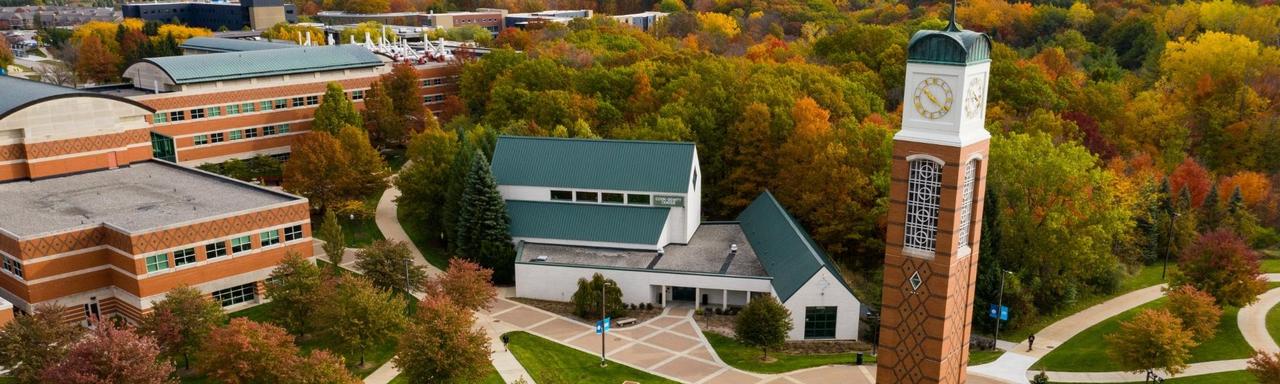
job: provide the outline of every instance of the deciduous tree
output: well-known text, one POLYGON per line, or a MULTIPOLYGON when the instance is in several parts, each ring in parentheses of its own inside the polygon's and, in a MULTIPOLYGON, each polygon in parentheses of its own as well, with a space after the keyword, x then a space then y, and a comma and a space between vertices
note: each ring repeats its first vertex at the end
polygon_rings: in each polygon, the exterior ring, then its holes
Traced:
POLYGON ((1183 285, 1170 290, 1166 294, 1168 301, 1167 308, 1169 312, 1180 320, 1184 328, 1192 334, 1197 343, 1202 343, 1212 338, 1215 333, 1223 311, 1214 301, 1214 297, 1189 285, 1183 285))
POLYGON ((471 166, 460 201, 460 212, 458 216, 458 227, 455 242, 455 248, 460 256, 493 270, 495 282, 509 282, 513 280, 515 252, 512 246, 509 230, 510 222, 506 212, 505 201, 499 192, 487 160, 481 152, 475 151, 471 162, 471 166))
POLYGON ((595 273, 590 280, 581 277, 577 282, 577 289, 570 299, 574 305, 574 314, 585 319, 598 319, 602 317, 600 306, 604 305, 604 309, 609 317, 618 317, 626 315, 626 309, 623 304, 622 291, 614 280, 605 278, 601 273, 595 273), (601 298, 602 292, 606 297, 601 298))
POLYGON ((363 272, 364 276, 378 288, 387 290, 398 289, 406 290, 421 286, 426 279, 426 269, 422 266, 413 264, 413 257, 407 243, 400 241, 378 240, 356 253, 356 268, 363 272))
POLYGON ((83 328, 77 324, 64 322, 62 315, 66 308, 55 304, 41 304, 36 307, 33 315, 17 317, 0 329, 0 366, 8 367, 10 376, 14 377, 19 383, 41 383, 41 375, 46 368, 56 365, 66 354, 68 346, 80 337, 83 328))
POLYGON ((448 186, 449 167, 458 150, 457 134, 439 129, 428 129, 415 136, 410 142, 406 155, 408 162, 395 177, 395 184, 402 194, 396 199, 397 207, 402 213, 405 219, 414 221, 425 237, 431 239, 439 238, 442 231, 441 217, 448 186))
POLYGON ((14 55, 11 49, 8 44, 0 44, 0 68, 8 72, 8 66, 12 65, 14 61, 14 55))
POLYGON ((1107 336, 1108 350, 1109 355, 1118 362, 1125 371, 1134 372, 1143 372, 1149 369, 1162 369, 1174 375, 1180 373, 1187 367, 1191 348, 1197 346, 1192 333, 1184 329, 1180 320, 1166 310, 1144 309, 1133 318, 1120 324, 1120 330, 1107 336))
POLYGON ((326 91, 319 106, 315 110, 312 125, 312 131, 322 131, 335 135, 339 135, 339 130, 346 126, 363 127, 363 121, 360 114, 356 109, 352 101, 348 99, 341 85, 331 82, 326 85, 326 91))
POLYGON ((346 245, 345 237, 335 212, 335 209, 329 209, 325 211, 317 236, 325 240, 322 248, 336 272, 341 270, 341 265, 344 261, 346 245))
POLYGON ((234 384, 265 383, 282 383, 296 367, 298 349, 294 344, 294 338, 282 328, 269 324, 256 322, 243 318, 234 318, 229 324, 215 329, 209 334, 207 344, 200 349, 196 362, 198 371, 219 382, 234 384))
POLYGON ((1221 229, 1203 234, 1190 245, 1184 249, 1178 263, 1179 267, 1173 278, 1173 285, 1185 284, 1193 286, 1213 296, 1223 306, 1241 307, 1255 302, 1260 294, 1266 290, 1266 282, 1261 278, 1259 256, 1257 252, 1249 247, 1240 236, 1226 229, 1221 229))
POLYGON ((373 148, 365 131, 355 126, 347 125, 340 128, 336 138, 341 144, 348 160, 346 167, 349 172, 345 185, 344 197, 348 200, 362 200, 367 196, 386 189, 389 184, 387 180, 391 173, 390 169, 386 162, 377 151, 373 148))
POLYGON ((366 94, 364 101, 365 108, 362 112, 365 127, 373 143, 380 148, 385 148, 396 145, 402 142, 406 135, 406 120, 396 112, 391 96, 387 92, 381 81, 374 81, 366 94))
POLYGON ((191 368, 190 356, 203 348, 209 334, 219 325, 226 321, 226 315, 219 304, 214 302, 209 295, 188 286, 179 286, 168 291, 164 299, 154 304, 153 311, 143 319, 140 332, 155 339, 165 355, 172 359, 182 356, 184 368, 191 368))
POLYGON ((76 70, 82 80, 90 81, 100 84, 109 83, 119 76, 118 71, 121 60, 119 56, 110 50, 97 35, 92 34, 85 37, 80 43, 77 54, 77 60, 75 64, 76 70))
POLYGON ((490 365, 488 338, 483 330, 475 327, 473 313, 465 307, 455 304, 445 295, 429 296, 421 302, 410 326, 401 336, 394 363, 411 382, 454 383, 467 383, 476 382, 484 376, 485 368, 490 365))
POLYGON ((175 369, 170 361, 160 359, 160 349, 155 340, 135 333, 133 328, 127 326, 119 328, 108 324, 99 324, 94 330, 71 345, 65 357, 58 363, 45 369, 42 375, 44 381, 50 383, 79 384, 175 384, 179 382, 174 376, 175 369))
POLYGON ((779 348, 785 343, 787 335, 793 328, 790 311, 775 298, 771 296, 752 298, 735 320, 734 331, 737 339, 745 345, 760 348, 762 352, 761 360, 767 361, 769 348, 779 348))
POLYGON ((320 296, 317 292, 323 285, 323 273, 313 261, 303 258, 299 254, 291 252, 277 266, 266 281, 266 289, 265 296, 275 304, 270 307, 275 322, 294 335, 306 335, 314 324, 312 318, 316 307, 325 303, 319 301, 320 296))
POLYGON ((349 354, 359 355, 360 366, 364 366, 366 351, 370 348, 394 337, 403 329, 406 320, 404 312, 406 307, 405 299, 394 291, 378 289, 366 278, 352 274, 343 274, 331 281, 332 287, 327 288, 323 299, 327 303, 316 311, 319 335, 349 354))
POLYGON ((351 170, 348 166, 349 158, 344 147, 334 136, 324 132, 310 132, 295 139, 289 161, 284 165, 284 190, 308 198, 314 207, 324 209, 345 200, 345 191, 350 190, 344 184, 350 182, 351 170))
POLYGON ((1247 371, 1253 375, 1261 384, 1280 384, 1280 353, 1269 353, 1260 351, 1256 351, 1251 359, 1247 363, 1247 371))
POLYGON ((430 296, 436 296, 443 295, 448 297, 454 305, 473 311, 477 311, 489 308, 490 304, 497 295, 497 291, 492 284, 492 270, 485 268, 473 262, 453 257, 449 262, 446 272, 427 280, 424 291, 430 296))
POLYGON ((422 84, 413 65, 402 63, 397 63, 393 67, 391 72, 382 76, 380 80, 387 94, 390 98, 397 115, 402 117, 406 123, 406 131, 417 132, 423 130, 426 110, 423 101, 421 90, 422 84))

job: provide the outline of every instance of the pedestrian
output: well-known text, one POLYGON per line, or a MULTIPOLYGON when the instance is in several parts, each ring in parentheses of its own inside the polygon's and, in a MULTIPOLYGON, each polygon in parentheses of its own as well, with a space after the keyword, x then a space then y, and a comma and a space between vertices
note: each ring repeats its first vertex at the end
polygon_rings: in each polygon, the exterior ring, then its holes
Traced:
POLYGON ((1028 352, 1032 351, 1034 345, 1035 339, 1036 338, 1034 334, 1031 334, 1028 338, 1028 352))

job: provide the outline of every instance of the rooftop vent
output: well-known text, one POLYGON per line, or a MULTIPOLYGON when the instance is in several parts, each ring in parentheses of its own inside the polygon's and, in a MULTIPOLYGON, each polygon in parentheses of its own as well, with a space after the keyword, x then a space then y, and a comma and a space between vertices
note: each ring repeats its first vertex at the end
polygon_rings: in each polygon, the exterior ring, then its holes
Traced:
POLYGON ((550 259, 547 255, 540 255, 536 257, 535 257, 533 261, 536 262, 546 262, 550 259))
POLYGON ((737 244, 731 244, 730 252, 733 254, 736 254, 738 250, 738 248, 737 244))

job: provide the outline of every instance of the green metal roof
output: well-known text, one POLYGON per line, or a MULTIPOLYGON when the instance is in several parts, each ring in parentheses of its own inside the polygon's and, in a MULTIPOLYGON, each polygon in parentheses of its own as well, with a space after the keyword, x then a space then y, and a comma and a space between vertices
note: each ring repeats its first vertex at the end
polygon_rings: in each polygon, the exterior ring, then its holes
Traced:
POLYGON ((158 66, 177 84, 184 84, 258 77, 381 66, 383 62, 374 54, 362 46, 356 45, 338 45, 334 46, 315 46, 183 56, 149 58, 142 60, 158 66))
POLYGON ((908 43, 908 62, 950 65, 966 65, 990 60, 991 42, 989 37, 982 33, 960 29, 953 19, 946 29, 941 31, 931 30, 922 30, 915 33, 908 43))
POLYGON ((500 185, 511 185, 654 192, 683 193, 688 192, 695 155, 695 145, 687 142, 672 142, 574 139, 503 136, 498 139, 492 163, 493 174, 500 185))
POLYGON ((772 279, 772 284, 781 301, 785 302, 821 269, 826 268, 848 290, 843 278, 822 250, 799 224, 778 202, 770 192, 765 191, 752 202, 737 218, 759 261, 772 279))
POLYGON ((138 102, 126 98, 40 82, 0 75, 0 119, 29 106, 42 102, 59 98, 76 97, 94 97, 110 99, 134 105, 153 113, 154 109, 138 102))
POLYGON ((180 47, 184 49, 195 49, 216 52, 234 52, 289 48, 296 48, 300 46, 289 43, 266 41, 221 38, 209 37, 193 37, 186 40, 180 47))
POLYGON ((670 208, 572 203, 508 200, 506 206, 508 215, 511 220, 510 233, 513 238, 535 238, 614 243, 656 245, 663 231, 670 208))

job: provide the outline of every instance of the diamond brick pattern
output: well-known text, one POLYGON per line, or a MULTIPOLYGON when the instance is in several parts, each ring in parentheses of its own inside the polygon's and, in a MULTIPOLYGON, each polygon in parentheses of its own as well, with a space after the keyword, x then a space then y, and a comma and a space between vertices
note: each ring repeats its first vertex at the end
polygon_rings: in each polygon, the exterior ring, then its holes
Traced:
POLYGON ((61 233, 49 236, 20 241, 20 258, 29 259, 94 247, 102 244, 106 229, 101 227, 90 228, 61 233))
POLYGON ((8 145, 0 146, 0 161, 4 161, 25 159, 25 152, 23 146, 20 144, 12 144, 8 145))
POLYGON ((27 144, 26 153, 28 159, 34 159, 117 148, 121 148, 130 145, 149 142, 149 131, 145 129, 140 129, 114 134, 86 137, 27 144))

